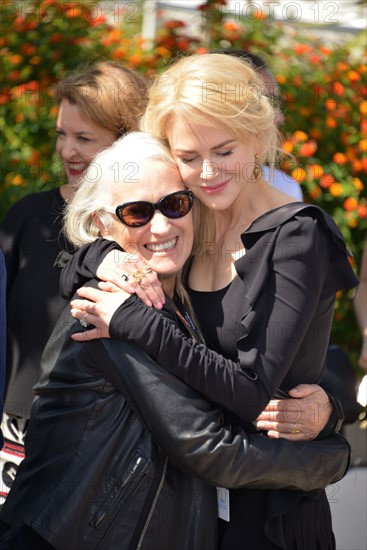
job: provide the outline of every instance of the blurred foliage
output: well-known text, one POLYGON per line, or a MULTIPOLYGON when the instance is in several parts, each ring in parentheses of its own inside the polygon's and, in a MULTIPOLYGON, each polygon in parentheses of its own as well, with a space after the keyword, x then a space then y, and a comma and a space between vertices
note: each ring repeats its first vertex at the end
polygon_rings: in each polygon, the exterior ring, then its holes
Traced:
MULTIPOLYGON (((142 2, 121 2, 107 3, 46 0, 15 2, 10 0, 2 3, 0 25, 0 50, 2 61, 0 100, 0 120, 2 148, 0 190, 0 220, 13 202, 28 193, 43 190, 61 184, 64 179, 60 164, 54 156, 56 107, 52 97, 52 86, 67 73, 95 60, 114 59, 151 77, 164 69, 175 56, 231 47, 250 50, 261 55, 276 75, 283 99, 286 132, 282 149, 293 155, 282 168, 301 183, 306 201, 315 203, 330 213, 339 226, 354 256, 353 262, 358 272, 366 228, 367 138, 367 95, 366 66, 363 55, 364 35, 356 36, 349 44, 335 40, 331 46, 298 23, 292 25, 292 20, 276 22, 271 12, 266 13, 255 3, 236 13, 229 13, 226 0, 209 0, 200 6, 201 24, 199 32, 194 36, 183 20, 165 20, 160 24, 154 44, 141 38, 142 2)), ((347 351, 355 366, 360 346, 360 336, 352 309, 351 292, 338 294, 332 338, 347 351)))

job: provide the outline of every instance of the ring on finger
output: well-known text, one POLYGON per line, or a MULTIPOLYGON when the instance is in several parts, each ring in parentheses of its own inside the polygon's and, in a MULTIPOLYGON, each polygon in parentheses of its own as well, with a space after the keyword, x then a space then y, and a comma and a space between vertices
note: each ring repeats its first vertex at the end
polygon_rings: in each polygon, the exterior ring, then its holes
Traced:
POLYGON ((153 271, 151 267, 149 266, 147 266, 142 269, 143 270, 138 270, 132 273, 132 277, 136 280, 138 284, 140 284, 142 280, 143 280, 147 273, 153 271))
POLYGON ((125 281, 127 281, 129 277, 127 274, 123 273, 121 276, 121 278, 125 281))
POLYGON ((81 325, 85 328, 87 328, 89 324, 87 323, 86 319, 88 315, 88 313, 85 313, 85 314, 79 321, 81 325))
POLYGON ((297 425, 295 423, 290 433, 293 434, 297 434, 301 432, 299 431, 301 430, 297 429, 297 425))

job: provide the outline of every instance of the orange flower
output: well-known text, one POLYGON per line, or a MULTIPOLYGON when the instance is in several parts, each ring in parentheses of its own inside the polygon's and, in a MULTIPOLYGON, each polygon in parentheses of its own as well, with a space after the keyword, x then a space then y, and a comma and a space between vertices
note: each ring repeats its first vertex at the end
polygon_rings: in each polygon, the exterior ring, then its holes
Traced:
POLYGON ((338 71, 339 72, 343 72, 347 71, 349 67, 347 63, 343 62, 338 62, 336 67, 338 71))
POLYGON ((291 140, 287 140, 282 144, 282 148, 285 152, 290 153, 293 151, 293 144, 291 140))
POLYGON ((333 51, 328 48, 324 46, 320 46, 319 50, 325 55, 327 56, 332 52, 330 51, 333 51))
POLYGON ((301 182, 306 178, 306 172, 303 168, 299 167, 298 167, 291 172, 292 177, 300 183, 301 182))
POLYGON ((360 191, 363 190, 364 186, 360 178, 354 177, 353 180, 353 184, 356 190, 360 191))
POLYGON ((358 146, 359 148, 362 152, 367 152, 367 139, 363 139, 359 142, 358 146))
POLYGON ((166 48, 162 46, 157 46, 159 47, 155 48, 155 53, 160 57, 168 57, 171 55, 170 51, 166 48))
POLYGON ((321 61, 321 57, 319 55, 315 54, 314 54, 310 56, 309 61, 314 64, 319 64, 321 61))
POLYGON ((131 64, 131 65, 136 66, 140 65, 142 61, 142 57, 141 54, 137 53, 136 53, 132 55, 131 55, 129 60, 131 64))
POLYGON ((348 77, 351 82, 356 82, 361 79, 361 75, 356 71, 354 70, 349 70, 347 74, 348 77))
POLYGON ((18 175, 15 175, 12 181, 12 184, 16 186, 22 185, 23 181, 24 181, 22 176, 20 174, 16 174, 18 175))
POLYGON ((337 108, 337 104, 335 100, 333 99, 328 98, 327 100, 326 98, 325 105, 326 109, 330 111, 335 110, 337 108))
POLYGON ((367 216, 367 206, 365 204, 358 206, 358 214, 360 218, 366 218, 367 216))
POLYGON ((348 159, 344 153, 343 153, 338 152, 333 155, 333 159, 336 164, 342 165, 346 164, 348 159))
POLYGON ((358 223, 358 221, 355 216, 354 213, 348 212, 346 214, 347 222, 349 227, 353 228, 357 227, 358 223))
POLYGON ((5 88, 0 89, 0 105, 3 105, 9 102, 11 98, 11 96, 10 89, 7 87, 3 87, 5 88))
POLYGON ((348 212, 355 210, 357 210, 356 209, 358 205, 358 201, 353 197, 348 197, 344 202, 343 207, 344 205, 344 209, 348 212))
POLYGON ((302 144, 302 146, 300 148, 300 155, 307 157, 312 156, 316 150, 317 149, 317 145, 316 142, 312 141, 308 141, 307 143, 302 144))
POLYGON ((333 85, 333 90, 336 95, 340 96, 344 96, 345 94, 345 88, 342 83, 338 82, 334 82, 333 85))
POLYGON ((104 15, 100 15, 89 21, 90 26, 95 27, 104 24, 107 20, 107 19, 104 15))
POLYGON ((72 6, 72 7, 66 10, 65 12, 65 16, 70 19, 73 19, 81 16, 82 15, 82 11, 80 8, 72 6))
POLYGON ((335 181, 335 179, 333 175, 329 174, 325 174, 321 176, 320 181, 320 186, 324 188, 329 188, 335 181))
POLYGON ((360 126, 361 130, 361 131, 363 134, 367 134, 367 119, 362 119, 361 122, 360 126))
POLYGON ((30 56, 34 54, 35 53, 37 49, 36 46, 35 46, 31 44, 24 44, 21 48, 21 52, 26 55, 30 56))
POLYGON ((330 194, 335 197, 341 196, 343 193, 343 186, 339 183, 334 183, 330 185, 329 190, 330 194))
POLYGON ((323 167, 321 165, 317 164, 311 164, 309 167, 309 171, 313 179, 317 179, 321 177, 323 175, 324 171, 323 167))
POLYGON ((293 132, 295 133, 293 134, 297 141, 307 141, 308 137, 308 136, 305 132, 297 130, 297 131, 293 132))
POLYGON ((306 44, 297 44, 294 49, 295 53, 297 54, 312 53, 313 49, 310 45, 306 44))
POLYGON ((209 50, 205 47, 199 47, 198 49, 197 47, 196 54, 205 54, 209 52, 209 50))
POLYGON ((10 57, 11 64, 19 64, 23 62, 23 56, 22 56, 18 54, 15 54, 10 57))
POLYGON ((281 74, 277 74, 276 77, 277 82, 280 84, 285 84, 286 82, 286 78, 285 76, 281 74))
POLYGON ((266 19, 267 16, 265 12, 258 8, 259 9, 254 10, 253 14, 252 14, 255 20, 260 21, 266 19))
POLYGON ((240 25, 237 23, 233 21, 228 21, 223 24, 223 28, 229 31, 239 31, 240 29, 240 25))
POLYGON ((337 127, 337 121, 333 118, 328 116, 327 118, 326 116, 326 123, 328 127, 333 129, 337 127))

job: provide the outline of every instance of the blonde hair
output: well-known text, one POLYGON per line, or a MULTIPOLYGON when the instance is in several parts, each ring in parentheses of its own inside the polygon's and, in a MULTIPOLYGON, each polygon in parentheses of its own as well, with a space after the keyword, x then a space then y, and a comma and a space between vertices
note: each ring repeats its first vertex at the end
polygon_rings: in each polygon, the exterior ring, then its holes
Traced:
POLYGON ((148 94, 148 104, 141 121, 141 128, 145 131, 153 134, 166 142, 171 120, 180 115, 186 120, 207 126, 222 127, 232 134, 238 141, 243 142, 257 138, 259 145, 259 163, 274 164, 278 150, 277 141, 278 137, 273 109, 266 94, 263 80, 251 66, 250 62, 223 54, 211 53, 184 57, 176 61, 163 73, 155 79, 148 94))
POLYGON ((138 129, 139 121, 145 110, 147 99, 147 82, 142 76, 128 68, 114 62, 105 61, 93 64, 81 71, 71 74, 55 85, 54 92, 55 101, 59 104, 64 99, 78 106, 83 116, 98 126, 112 131, 117 138, 127 133, 138 129))

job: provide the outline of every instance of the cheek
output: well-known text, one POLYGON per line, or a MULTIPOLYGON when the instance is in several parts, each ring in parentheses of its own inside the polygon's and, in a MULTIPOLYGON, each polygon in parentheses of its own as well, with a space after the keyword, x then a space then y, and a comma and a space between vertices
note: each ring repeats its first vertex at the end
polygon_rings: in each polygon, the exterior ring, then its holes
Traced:
POLYGON ((61 154, 62 144, 60 137, 58 137, 56 141, 55 149, 56 153, 60 155, 61 154))
POLYGON ((198 178, 198 171, 193 167, 186 164, 181 164, 178 166, 181 177, 185 185, 188 187, 191 185, 194 185, 198 178))

